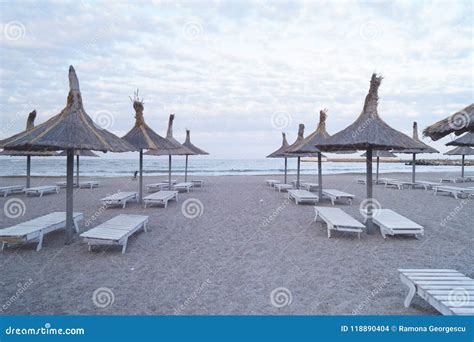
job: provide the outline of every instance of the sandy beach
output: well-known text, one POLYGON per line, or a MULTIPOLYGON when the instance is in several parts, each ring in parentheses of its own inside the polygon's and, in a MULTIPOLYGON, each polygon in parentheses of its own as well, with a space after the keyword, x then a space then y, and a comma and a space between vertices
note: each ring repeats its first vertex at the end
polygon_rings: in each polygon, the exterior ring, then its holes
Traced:
MULTIPOLYGON (((89 253, 86 244, 78 238, 70 245, 65 245, 65 232, 59 231, 46 235, 42 251, 35 252, 36 244, 8 247, 0 255, 2 274, 0 281, 0 303, 5 303, 1 314, 126 314, 163 315, 293 314, 310 315, 355 314, 430 315, 438 313, 424 301, 415 297, 412 307, 407 309, 402 305, 408 289, 399 281, 397 268, 453 268, 473 278, 474 242, 474 200, 461 201, 444 195, 434 196, 432 191, 386 189, 380 185, 374 187, 375 197, 384 208, 390 208, 424 226, 425 236, 419 239, 408 237, 389 237, 384 240, 380 234, 368 235, 364 232, 359 241, 355 234, 336 233, 329 240, 323 223, 313 222, 314 210, 312 205, 297 205, 286 200, 286 193, 279 193, 265 185, 264 179, 283 176, 244 176, 202 177, 205 186, 188 193, 180 193, 178 202, 170 202, 168 208, 146 208, 131 202, 125 209, 111 208, 102 211, 99 199, 117 191, 136 191, 139 183, 128 178, 102 178, 100 188, 75 190, 75 211, 85 213, 80 228, 82 232, 122 213, 149 215, 149 232, 140 232, 130 238, 126 254, 122 255, 120 247, 96 247, 89 253), (282 307, 273 306, 269 298, 273 290, 284 287, 291 293, 291 302, 282 307), (113 300, 105 307, 96 306, 92 298, 95 290, 109 288, 113 300), (197 218, 191 210, 183 215, 182 204, 189 199, 198 204, 197 218)), ((61 189, 60 194, 46 195, 42 199, 17 195, 0 199, 1 207, 12 198, 20 198, 25 204, 24 216, 9 219, 2 210, 0 227, 4 228, 55 211, 65 211, 65 190, 61 189)), ((360 221, 359 203, 365 198, 365 186, 354 181, 364 175, 324 175, 324 186, 352 193, 357 197, 352 206, 341 204, 336 205, 360 221)), ((58 180, 54 178, 33 178, 33 185, 50 184, 58 180)), ((23 178, 0 178, 0 184, 23 184, 23 178)), ((418 179, 439 181, 440 174, 417 174, 418 179)), ((409 174, 385 175, 409 180, 409 174)), ((157 177, 146 177, 144 184, 156 182, 157 177)), ((316 175, 301 177, 307 181, 316 181, 316 175)), ((468 187, 474 183, 463 183, 455 186, 468 187)), ((331 206, 328 200, 320 205, 331 206)))

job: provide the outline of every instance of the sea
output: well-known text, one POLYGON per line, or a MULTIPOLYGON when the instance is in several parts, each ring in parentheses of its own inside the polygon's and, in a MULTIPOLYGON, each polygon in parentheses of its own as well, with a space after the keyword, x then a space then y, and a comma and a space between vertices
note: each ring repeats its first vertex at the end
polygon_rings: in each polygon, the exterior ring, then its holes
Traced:
MULTIPOLYGON (((284 159, 213 159, 190 155, 188 165, 188 174, 199 176, 255 175, 267 175, 284 173, 284 159)), ((137 155, 137 159, 123 158, 108 158, 80 157, 80 174, 84 176, 97 177, 111 177, 130 176, 139 168, 137 155)), ((66 176, 66 157, 32 157, 31 172, 32 176, 66 176)), ((26 157, 16 157, 0 156, 0 176, 23 176, 26 172, 26 157)), ((336 162, 328 161, 322 163, 323 174, 358 173, 365 173, 365 162, 336 162)), ((144 157, 144 174, 152 176, 163 176, 168 174, 168 157, 144 157)), ((380 163, 380 173, 390 173, 395 172, 410 173, 412 169, 410 165, 405 165, 403 161, 399 163, 380 163)), ((417 172, 460 172, 460 166, 452 165, 431 166, 417 165, 417 172)), ((185 170, 185 157, 175 156, 172 160, 172 174, 177 175, 183 175, 185 170)), ((301 162, 301 174, 317 174, 317 162, 301 162)), ((288 159, 288 173, 296 173, 297 167, 296 158, 288 159)), ((474 166, 466 167, 466 172, 474 172, 474 166)))

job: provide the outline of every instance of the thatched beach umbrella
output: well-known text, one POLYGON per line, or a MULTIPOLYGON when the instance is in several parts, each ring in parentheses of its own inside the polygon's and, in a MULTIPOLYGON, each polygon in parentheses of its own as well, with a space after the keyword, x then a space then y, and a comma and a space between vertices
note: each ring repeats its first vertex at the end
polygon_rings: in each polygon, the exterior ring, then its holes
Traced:
MULTIPOLYGON (((99 157, 98 155, 93 152, 89 150, 74 150, 74 154, 76 157, 76 185, 78 188, 79 184, 79 164, 80 164, 79 160, 80 156, 85 157, 83 156, 92 157, 99 157)), ((60 156, 67 156, 67 151, 64 151, 57 155, 60 156)))
POLYGON ((406 149, 398 151, 396 152, 399 153, 408 154, 412 154, 412 183, 415 183, 416 179, 416 154, 421 153, 439 153, 439 151, 427 145, 420 141, 419 136, 418 138, 417 122, 413 122, 413 139, 424 146, 420 149, 406 149))
POLYGON ((197 147, 191 143, 190 132, 190 130, 186 130, 186 139, 184 143, 183 144, 186 148, 192 152, 192 154, 187 154, 186 153, 185 170, 185 182, 187 182, 188 159, 188 155, 209 155, 209 153, 197 147))
MULTIPOLYGON (((382 150, 381 151, 377 150, 374 150, 372 156, 372 157, 376 157, 376 183, 378 182, 379 176, 379 164, 380 158, 396 158, 397 156, 391 152, 382 150)), ((366 157, 367 155, 366 151, 365 153, 362 154, 361 157, 366 157)))
MULTIPOLYGON (((26 171, 26 188, 29 188, 31 184, 30 180, 31 178, 31 156, 54 156, 58 154, 53 151, 18 151, 5 149, 0 152, 0 155, 11 156, 26 156, 27 160, 26 171)), ((7 144, 14 141, 23 135, 25 132, 34 128, 34 121, 37 115, 36 110, 29 113, 26 126, 26 130, 11 137, 7 139, 0 141, 0 148, 7 144)))
POLYGON ((436 123, 425 128, 423 132, 424 136, 429 136, 433 140, 438 140, 451 133, 455 133, 456 135, 460 135, 466 132, 474 132, 474 103, 444 119, 437 122, 436 123))
POLYGON ((375 204, 373 197, 372 170, 372 159, 374 150, 397 150, 411 148, 422 148, 423 146, 406 135, 392 128, 380 118, 377 110, 378 104, 378 89, 383 78, 374 73, 371 78, 369 91, 365 99, 363 109, 356 121, 341 131, 328 138, 325 142, 320 143, 319 148, 323 151, 354 150, 354 149, 367 151, 366 159, 367 177, 366 181, 367 187, 367 199, 366 206, 367 212, 366 221, 367 231, 369 234, 373 233, 373 229, 372 210, 375 204))
POLYGON ((28 131, 13 142, 5 145, 5 148, 17 150, 30 151, 46 151, 67 150, 66 220, 67 242, 71 241, 74 235, 73 220, 73 176, 74 150, 90 150, 118 152, 134 151, 135 148, 123 140, 108 131, 97 126, 84 110, 82 100, 79 84, 74 68, 70 65, 69 72, 69 92, 66 106, 61 112, 45 122, 28 131))
POLYGON ((266 158, 284 158, 285 162, 284 182, 286 185, 287 181, 287 161, 288 157, 285 152, 289 145, 286 138, 286 133, 282 133, 282 143, 281 147, 267 156, 266 158))
POLYGON ((446 144, 448 146, 469 146, 473 147, 474 145, 474 132, 468 132, 462 136, 446 144))
POLYGON ((161 149, 151 149, 144 154, 149 155, 168 155, 168 160, 169 168, 168 172, 169 178, 169 187, 171 187, 171 177, 172 159, 172 155, 189 155, 193 152, 178 142, 173 136, 173 123, 175 115, 171 113, 169 117, 168 128, 166 138, 167 141, 173 145, 173 149, 167 149, 169 150, 161 149))
POLYGON ((462 161, 461 178, 464 178, 465 158, 466 155, 474 155, 474 149, 471 148, 466 146, 459 146, 443 154, 446 155, 461 155, 462 157, 462 161))
POLYGON ((121 137, 128 142, 139 151, 139 195, 138 202, 142 204, 143 194, 143 150, 160 150, 167 151, 170 149, 176 149, 177 147, 166 139, 161 136, 151 129, 145 122, 143 113, 144 107, 144 102, 138 97, 138 90, 134 95, 134 99, 131 99, 133 103, 133 107, 135 111, 135 125, 125 136, 121 137))
POLYGON ((316 153, 318 160, 318 195, 321 200, 322 196, 322 156, 321 152, 317 147, 319 144, 329 138, 330 136, 326 130, 327 109, 325 109, 320 111, 319 122, 315 131, 305 138, 303 142, 296 146, 292 148, 288 148, 287 151, 291 153, 316 153))

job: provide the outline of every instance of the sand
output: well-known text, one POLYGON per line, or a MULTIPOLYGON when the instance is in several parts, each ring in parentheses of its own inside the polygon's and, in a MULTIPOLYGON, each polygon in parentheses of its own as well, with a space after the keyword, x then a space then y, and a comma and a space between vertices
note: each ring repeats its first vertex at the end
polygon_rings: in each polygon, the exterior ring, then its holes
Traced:
MULTIPOLYGON (((378 231, 372 235, 362 234, 360 241, 355 234, 335 233, 330 240, 322 223, 313 221, 314 210, 312 205, 299 205, 286 201, 286 194, 275 191, 265 185, 264 180, 281 176, 228 176, 224 177, 198 177, 205 180, 204 188, 180 195, 178 203, 171 201, 167 209, 155 207, 145 209, 133 202, 124 209, 111 207, 101 212, 99 199, 119 189, 123 191, 136 190, 138 183, 127 178, 103 178, 99 189, 75 191, 75 211, 82 212, 92 227, 122 213, 149 215, 149 233, 140 232, 130 238, 126 254, 122 255, 119 247, 98 247, 89 252, 85 243, 78 239, 71 245, 64 245, 65 235, 63 230, 46 235, 42 251, 35 252, 35 244, 9 247, 1 253, 0 314, 134 314, 154 315, 305 314, 315 315, 358 314, 430 315, 438 312, 419 298, 415 298, 412 307, 406 309, 402 304, 408 290, 399 280, 397 268, 454 268, 474 278, 474 248, 474 201, 462 201, 446 196, 434 196, 432 191, 385 189, 381 186, 375 186, 375 196, 383 207, 393 209, 425 227, 425 236, 418 240, 412 237, 389 237, 384 240, 378 231), (186 199, 198 199, 204 207, 197 218, 183 216, 182 205, 186 199), (282 296, 270 296, 284 287, 282 296)), ((10 198, 20 198, 25 204, 24 216, 9 218, 2 212, 0 216, 0 227, 4 228, 51 212, 65 210, 65 189, 58 195, 46 195, 41 199, 19 195, 0 199, 2 208, 10 198)), ((354 183, 361 175, 332 175, 323 177, 325 186, 346 191, 357 196, 352 206, 341 204, 336 206, 362 221, 358 206, 365 197, 365 186, 354 183)), ((50 178, 34 178, 33 185, 46 184, 59 180, 50 178)), ((0 178, 1 185, 23 183, 22 179, 0 178)), ((418 179, 439 180, 440 174, 418 174, 418 179)), ((409 174, 387 175, 409 180, 409 174)), ((157 182, 157 177, 147 177, 145 183, 157 182)), ((316 177, 303 176, 304 180, 315 181, 316 177)), ((457 186, 474 186, 473 182, 457 186)), ((82 222, 81 231, 88 229, 82 222)))

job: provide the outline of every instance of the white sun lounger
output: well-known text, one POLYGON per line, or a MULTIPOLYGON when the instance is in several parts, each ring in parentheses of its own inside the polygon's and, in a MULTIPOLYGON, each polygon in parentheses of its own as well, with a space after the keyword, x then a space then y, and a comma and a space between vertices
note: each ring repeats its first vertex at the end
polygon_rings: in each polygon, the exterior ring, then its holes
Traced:
MULTIPOLYGON (((364 184, 365 186, 366 182, 366 179, 359 178, 361 179, 357 179, 356 182, 358 184, 364 184)), ((376 184, 377 182, 375 178, 374 180, 373 178, 372 183, 376 184)))
POLYGON ((118 192, 116 193, 111 195, 101 199, 101 200, 108 208, 108 206, 117 205, 121 205, 124 209, 125 207, 127 202, 132 200, 137 201, 138 197, 136 192, 118 192))
MULTIPOLYGON (((296 186, 297 180, 292 180, 291 183, 293 186, 296 186)), ((300 185, 304 183, 308 183, 304 180, 300 180, 300 185)))
MULTIPOLYGON (((65 181, 61 181, 59 182, 55 182, 56 185, 61 188, 66 188, 67 184, 67 182, 65 181)), ((73 187, 77 187, 77 183, 75 180, 73 183, 73 187)))
POLYGON ((178 199, 178 191, 160 191, 155 193, 154 193, 143 198, 144 202, 146 208, 148 204, 160 204, 164 205, 165 208, 167 208, 168 201, 173 199, 177 201, 178 199))
POLYGON ((267 179, 269 180, 265 180, 266 184, 270 186, 271 187, 273 187, 275 184, 282 183, 281 181, 273 179, 267 179))
POLYGON ((25 190, 25 186, 21 185, 14 185, 10 186, 6 186, 0 187, 0 194, 3 194, 3 197, 7 197, 9 193, 10 194, 19 193, 23 193, 25 190))
POLYGON ((280 192, 289 190, 290 189, 294 189, 294 186, 290 184, 278 183, 280 184, 274 184, 274 188, 280 192))
POLYGON ((308 190, 306 191, 317 190, 319 188, 319 184, 317 183, 306 182, 301 184, 301 188, 308 190))
POLYGON ((323 196, 328 198, 330 199, 332 204, 335 205, 335 201, 344 200, 348 201, 350 205, 352 205, 352 201, 355 196, 336 189, 323 189, 323 196))
POLYGON ((146 186, 147 192, 154 192, 162 190, 169 189, 169 183, 159 182, 161 183, 157 183, 147 184, 146 186))
MULTIPOLYGON (((372 209, 373 222, 380 227, 381 234, 385 240, 386 235, 414 235, 417 239, 421 234, 421 237, 424 233, 424 228, 420 225, 401 215, 390 209, 372 209)), ((364 210, 366 212, 368 211, 364 210)))
POLYGON ((385 182, 385 187, 394 187, 400 189, 398 190, 402 190, 406 187, 405 186, 410 189, 413 188, 414 184, 414 183, 408 181, 394 180, 388 180, 386 181, 385 182))
POLYGON ((318 217, 322 219, 326 223, 327 227, 328 238, 332 237, 331 236, 331 230, 338 231, 357 233, 360 240, 360 234, 365 226, 361 223, 345 212, 339 208, 315 207, 315 214, 314 221, 317 221, 318 217))
POLYGON ((190 182, 192 183, 194 188, 198 188, 196 187, 202 188, 204 184, 204 181, 202 180, 191 180, 190 182))
POLYGON ((458 177, 454 178, 442 178, 440 181, 440 183, 454 183, 463 182, 463 179, 461 177, 458 177))
POLYGON ((474 280, 455 270, 449 269, 399 269, 401 282, 409 287, 409 292, 404 302, 404 306, 408 308, 415 294, 417 294, 426 301, 443 315, 474 315, 474 280))
POLYGON ((44 195, 42 194, 53 193, 59 193, 59 186, 55 185, 43 185, 45 186, 40 186, 28 188, 25 189, 25 193, 27 196, 30 195, 39 195, 40 198, 44 195))
POLYGON ((142 228, 147 231, 148 216, 121 214, 85 232, 80 235, 88 245, 90 252, 92 245, 122 245, 122 254, 125 253, 129 236, 130 236, 142 228))
POLYGON ((90 181, 83 181, 79 182, 79 188, 89 188, 91 189, 95 187, 99 187, 100 184, 99 181, 96 181, 92 180, 90 181))
POLYGON ((390 178, 379 178, 377 182, 375 183, 378 184, 384 184, 384 186, 387 182, 391 181, 393 181, 396 179, 390 178))
POLYGON ((174 184, 174 189, 180 192, 182 191, 183 192, 185 191, 189 193, 191 190, 193 186, 193 183, 191 182, 181 182, 183 183, 179 183, 175 185, 174 184))
POLYGON ((435 186, 434 188, 433 186, 435 196, 439 193, 448 193, 448 194, 453 196, 457 199, 462 196, 462 197, 467 196, 474 194, 474 189, 457 187, 449 186, 435 186))
POLYGON ((293 199, 297 205, 300 203, 305 202, 309 202, 314 204, 318 202, 319 201, 319 197, 317 195, 310 192, 306 190, 290 189, 288 191, 288 199, 293 199))
MULTIPOLYGON (((46 234, 66 227, 66 212, 54 212, 4 229, 0 229, 0 240, 2 244, 1 250, 3 251, 5 246, 9 244, 27 243, 33 241, 38 241, 37 251, 41 250, 44 235, 46 234)), ((73 213, 74 227, 77 233, 79 231, 78 224, 83 218, 83 213, 73 213)))
POLYGON ((415 189, 417 187, 425 188, 423 189, 428 190, 429 190, 436 186, 438 186, 441 184, 439 183, 427 181, 416 181, 414 184, 415 189))

